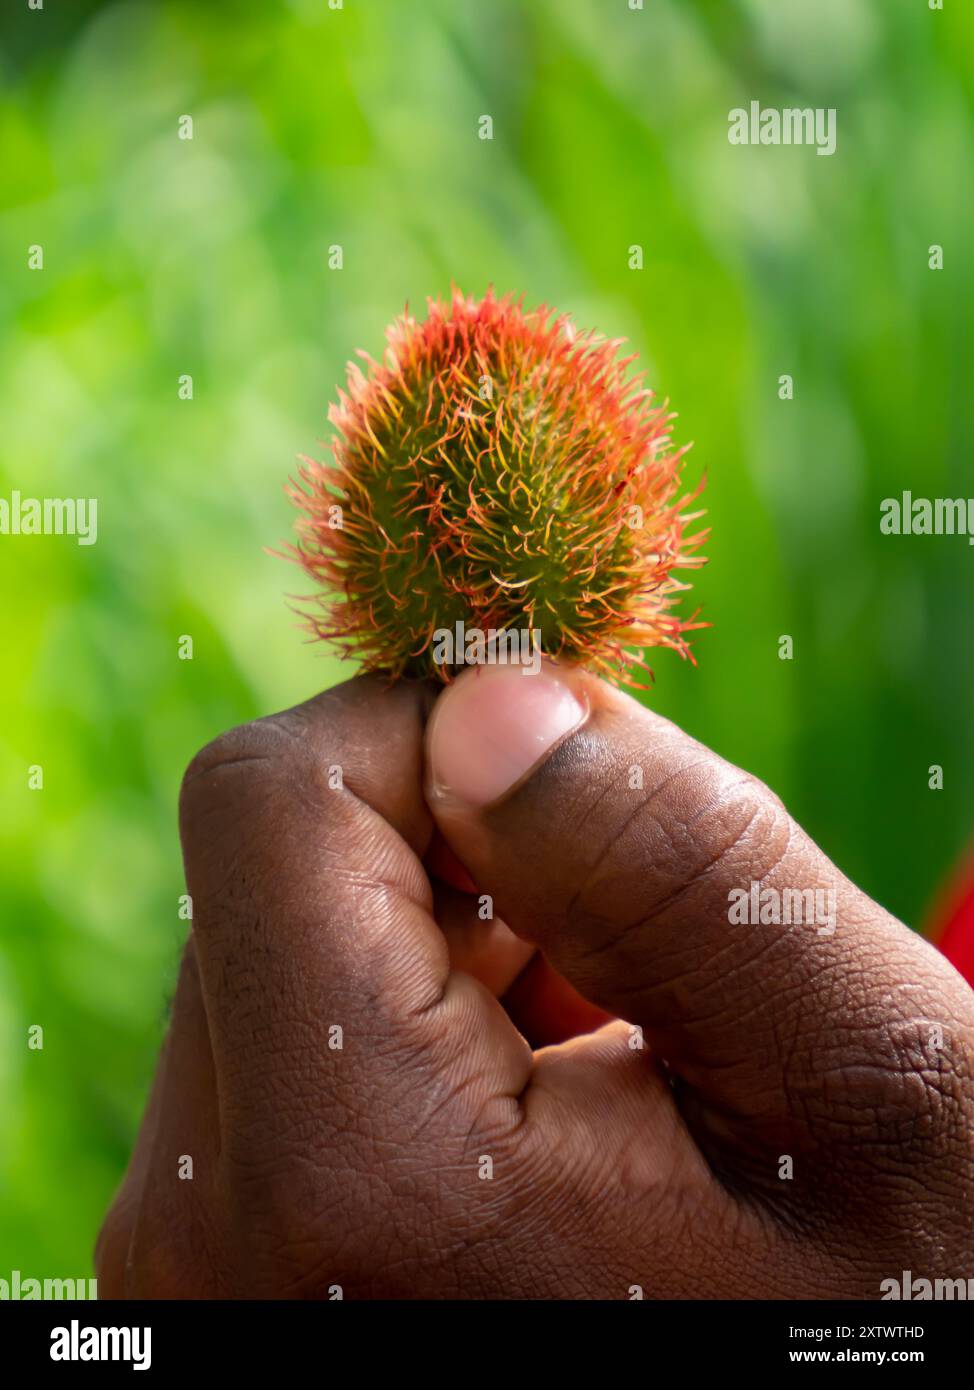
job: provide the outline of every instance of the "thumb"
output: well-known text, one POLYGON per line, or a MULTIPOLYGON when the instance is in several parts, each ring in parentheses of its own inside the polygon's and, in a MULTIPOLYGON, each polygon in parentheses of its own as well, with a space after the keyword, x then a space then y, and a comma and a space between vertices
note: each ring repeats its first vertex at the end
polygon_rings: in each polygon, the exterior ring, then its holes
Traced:
POLYGON ((591 1002, 641 1028, 650 1045, 682 1082, 697 1116, 717 1139, 818 1145, 825 1139, 854 1147, 868 1128, 871 1153, 886 1142, 895 1151, 933 1101, 926 1089, 949 1084, 940 1058, 928 1057, 924 1019, 947 1020, 947 1031, 970 1027, 970 997, 959 978, 926 944, 857 890, 801 831, 771 791, 629 697, 583 671, 546 664, 535 677, 507 665, 469 669, 438 698, 427 734, 427 799, 443 836, 512 930, 538 944, 553 967, 591 1002))

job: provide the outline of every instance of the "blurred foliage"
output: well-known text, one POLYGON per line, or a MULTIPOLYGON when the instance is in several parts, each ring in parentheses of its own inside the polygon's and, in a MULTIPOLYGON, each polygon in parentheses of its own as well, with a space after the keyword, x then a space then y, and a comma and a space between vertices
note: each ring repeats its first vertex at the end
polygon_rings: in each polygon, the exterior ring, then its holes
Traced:
POLYGON ((971 495, 974 9, 958 2, 934 13, 918 0, 646 0, 425 0, 247 0, 46 4, 41 12, 10 0, 0 21, 0 495, 98 497, 99 542, 80 548, 70 537, 0 537, 4 672, 0 742, 3 897, 0 969, 0 1273, 84 1274, 100 1215, 125 1164, 152 1069, 184 929, 174 803, 183 766, 200 745, 229 725, 295 702, 348 674, 330 655, 302 644, 284 599, 301 581, 262 548, 288 537, 293 517, 280 489, 298 454, 327 434, 326 406, 355 347, 377 351, 390 316, 450 287, 516 289, 634 345, 654 387, 678 407, 693 478, 706 471, 712 543, 693 595, 714 627, 697 638, 698 669, 660 653, 652 705, 771 783, 844 870, 903 918, 916 922, 972 825, 972 551, 962 538, 880 536, 879 501, 888 495, 971 495), (750 102, 838 108, 838 153, 728 145, 727 111, 750 102), (44 1025, 44 1051, 25 1048, 28 1025, 44 1025), (944 791, 926 789, 930 764, 945 766, 944 791), (928 270, 929 244, 945 246, 945 270, 928 270), (795 401, 778 399, 780 374, 795 375, 795 401), (44 765, 44 791, 27 790, 29 765, 44 765), (176 660, 179 635, 194 636, 194 660, 176 660), (794 661, 778 660, 778 636, 794 636, 794 661), (26 268, 32 244, 44 246, 44 271, 26 268), (193 374, 194 400, 178 399, 180 374, 193 374), (328 270, 328 247, 344 246, 344 269, 328 270), (645 269, 628 269, 631 244, 645 247, 645 269), (480 115, 493 116, 494 140, 477 139, 480 115), (193 141, 176 138, 181 115, 194 117, 193 141))

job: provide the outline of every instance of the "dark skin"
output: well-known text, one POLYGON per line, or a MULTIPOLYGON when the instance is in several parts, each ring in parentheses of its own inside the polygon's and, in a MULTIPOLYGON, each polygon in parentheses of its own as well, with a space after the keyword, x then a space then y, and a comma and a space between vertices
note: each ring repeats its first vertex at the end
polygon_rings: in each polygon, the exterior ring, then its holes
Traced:
POLYGON ((507 792, 491 800, 438 770, 495 720, 499 739, 518 672, 468 672, 442 696, 424 685, 359 678, 287 712, 229 732, 200 752, 185 775, 180 808, 186 875, 195 910, 167 1036, 132 1162, 98 1239, 97 1270, 102 1297, 263 1297, 346 1298, 629 1298, 635 1285, 655 1298, 879 1298, 880 1281, 908 1269, 927 1277, 974 1277, 974 994, 940 954, 853 886, 793 822, 773 793, 625 695, 576 670, 558 674, 585 713, 507 792), (750 885, 837 888, 836 928, 728 925, 728 892, 750 885), (181 1155, 193 1156, 193 1181, 178 1178, 181 1155), (481 921, 481 894, 492 895, 494 920, 481 921))

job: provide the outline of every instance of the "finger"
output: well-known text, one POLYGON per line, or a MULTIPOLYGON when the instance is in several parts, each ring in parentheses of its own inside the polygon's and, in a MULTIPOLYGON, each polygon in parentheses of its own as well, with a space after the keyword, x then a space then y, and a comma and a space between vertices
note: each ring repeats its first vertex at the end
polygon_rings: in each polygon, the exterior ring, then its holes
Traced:
POLYGON ((587 1000, 565 979, 554 971, 544 956, 532 949, 532 958, 503 995, 502 1003, 519 1030, 533 1048, 544 1048, 595 1031, 610 1021, 610 1015, 587 1000))
POLYGON ((98 1234, 94 1254, 94 1263, 100 1300, 126 1298, 132 1237, 157 1130, 165 1079, 166 1062, 170 1039, 168 1033, 163 1043, 137 1139, 121 1182, 113 1197, 98 1234))
POLYGON ((918 1151, 944 1145, 944 1114, 957 1118, 965 1099, 971 995, 959 978, 924 942, 870 901, 810 842, 769 790, 624 694, 585 674, 547 665, 537 678, 500 666, 467 671, 440 697, 428 733, 428 798, 441 832, 512 930, 539 944, 552 966, 594 1004, 643 1028, 649 1044, 694 1093, 696 1113, 715 1145, 782 1150, 786 1143, 814 1147, 824 1139, 901 1153, 908 1139, 918 1151), (730 908, 750 907, 787 904, 799 921, 761 919, 736 924, 730 908))
MULTIPOLYGON (((697 1210, 715 1211, 715 1183, 700 1154, 689 1140, 673 1101, 669 1080, 661 1066, 644 1047, 633 1047, 632 1028, 618 1019, 584 1035, 542 1049, 536 1054, 534 1075, 525 1097, 526 1121, 546 1134, 558 1134, 562 1145, 570 1148, 573 1167, 585 1174, 589 1182, 616 1179, 624 1166, 632 1194, 652 1194, 657 1200, 663 1191, 693 1192, 697 1210)), ((654 1227, 657 1233, 665 1227, 657 1212, 654 1227)))
MULTIPOLYGON (((215 1076, 192 939, 184 951, 169 1022, 143 1118, 126 1172, 99 1233, 95 1255, 100 1298, 116 1298, 131 1294, 131 1271, 134 1264, 133 1239, 142 1212, 152 1210, 157 1229, 175 1216, 179 1229, 188 1229, 211 1196, 215 1183, 215 1161, 219 1151, 219 1126, 215 1076), (159 1219, 160 1207, 167 1215, 159 1219)), ((149 1233, 143 1228, 138 1239, 143 1246, 149 1233)))
POLYGON ((482 983, 494 996, 500 998, 510 1018, 532 1048, 545 1047, 591 1031, 609 1021, 610 1015, 585 1000, 568 982, 554 972, 533 944, 515 935, 499 918, 485 917, 485 909, 491 900, 474 892, 466 892, 434 879, 433 886, 436 920, 448 945, 451 971, 463 971, 482 983))
POLYGON ((773 1222, 718 1181, 692 1138, 673 1099, 670 1077, 628 1025, 619 1020, 536 1053, 534 1074, 524 1096, 524 1137, 529 1159, 531 1141, 543 1144, 547 1158, 546 1186, 559 1210, 572 1218, 559 1231, 566 1250, 575 1252, 576 1268, 603 1263, 610 1271, 603 1296, 632 1297, 635 1285, 648 1297, 659 1299, 740 1298, 742 1288, 771 1288, 777 1297, 807 1295, 814 1285, 807 1252, 799 1278, 795 1280, 795 1256, 773 1222), (626 1234, 620 1241, 620 1219, 626 1234))
POLYGON ((437 1108, 446 1089, 477 1074, 476 1096, 518 1094, 530 1067, 530 1052, 496 1002, 475 982, 450 974, 446 942, 433 921, 431 888, 420 863, 433 831, 421 790, 422 737, 429 696, 422 686, 361 677, 284 714, 236 730, 202 750, 186 773, 181 799, 181 829, 203 991, 219 1084, 225 1145, 238 1145, 241 1161, 260 1167, 260 1144, 279 1145, 280 1136, 296 1130, 302 1142, 327 1148, 339 1131, 362 1135, 391 1114, 437 1108))
POLYGON ((435 917, 448 945, 451 970, 463 971, 482 983, 494 996, 500 998, 510 1018, 532 1048, 545 1047, 601 1027, 611 1016, 588 1002, 567 981, 555 973, 533 944, 515 935, 499 918, 484 918, 484 896, 463 892, 433 879, 435 917))
POLYGON ((476 887, 468 872, 455 856, 438 831, 434 828, 430 844, 423 857, 423 864, 431 880, 438 879, 463 892, 476 894, 476 887))
POLYGON ((504 995, 534 955, 535 948, 515 935, 501 920, 490 915, 483 896, 460 891, 450 885, 434 880, 433 886, 435 919, 447 943, 451 970, 466 972, 482 983, 496 998, 504 995))

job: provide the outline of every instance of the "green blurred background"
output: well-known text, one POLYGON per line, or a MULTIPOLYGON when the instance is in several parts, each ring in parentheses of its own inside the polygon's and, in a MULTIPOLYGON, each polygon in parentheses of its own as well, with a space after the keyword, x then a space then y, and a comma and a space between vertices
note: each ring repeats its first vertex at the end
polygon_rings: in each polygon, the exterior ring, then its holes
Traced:
POLYGON ((298 453, 320 451, 328 402, 354 348, 378 352, 387 320, 433 293, 515 289, 633 343, 655 388, 680 411, 677 438, 695 441, 688 472, 706 472, 711 541, 694 592, 713 628, 697 637, 698 669, 657 653, 653 705, 772 784, 843 869, 896 913, 917 924, 972 827, 974 638, 970 548, 963 538, 880 536, 879 503, 886 495, 971 496, 974 6, 951 0, 937 13, 920 0, 655 0, 426 0, 227 0, 214 4, 8 0, 0 34, 0 495, 98 497, 99 541, 86 549, 68 537, 0 537, 2 933, 0 969, 0 1274, 84 1275, 100 1216, 126 1161, 153 1066, 184 931, 175 806, 181 772, 196 748, 227 726, 299 701, 349 670, 303 641, 284 603, 302 579, 262 549, 288 537, 294 517, 281 489, 298 453), (728 145, 727 111, 750 102, 838 108, 838 152, 728 145), (27 1050, 29 1025, 44 1025, 44 1051, 27 1050), (44 271, 27 270, 28 246, 43 245, 44 271), (794 375, 795 400, 779 400, 778 376, 794 375), (928 790, 929 765, 944 765, 944 790, 928 790), (43 765, 44 790, 28 790, 28 766, 43 765), (194 637, 194 660, 176 658, 180 635, 194 637), (927 269, 932 243, 944 246, 944 270, 927 269), (794 637, 794 660, 778 659, 780 635, 794 637), (343 246, 344 269, 328 270, 331 245, 343 246), (629 270, 631 245, 644 247, 644 269, 629 270), (494 140, 477 138, 483 114, 493 116, 494 140), (194 399, 177 395, 182 373, 193 375, 194 399), (189 114, 195 138, 177 139, 179 117, 189 114))

